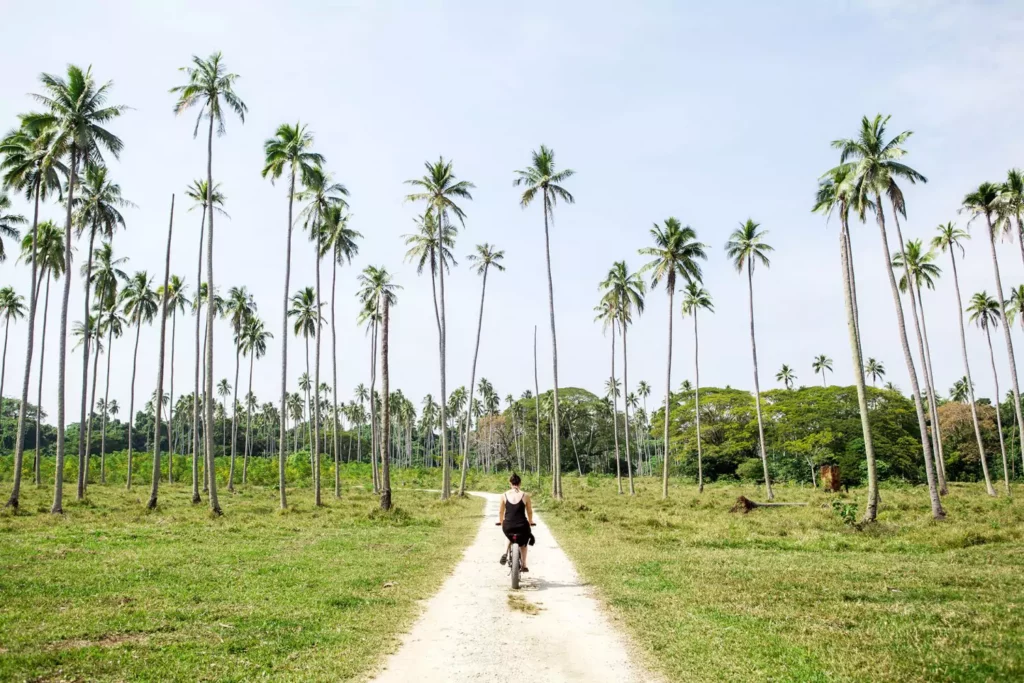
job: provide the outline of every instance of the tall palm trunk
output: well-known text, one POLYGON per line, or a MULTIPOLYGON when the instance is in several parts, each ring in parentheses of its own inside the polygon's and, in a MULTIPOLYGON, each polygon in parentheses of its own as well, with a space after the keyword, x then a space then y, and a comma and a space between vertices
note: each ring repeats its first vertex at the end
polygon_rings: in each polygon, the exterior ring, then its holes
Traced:
POLYGON ((932 514, 935 519, 943 519, 945 515, 939 496, 933 464, 931 443, 921 397, 921 392, 907 335, 906 324, 898 287, 891 263, 887 237, 882 199, 880 193, 876 193, 876 216, 881 234, 885 260, 885 265, 896 310, 899 335, 911 384, 922 442, 926 477, 928 483, 932 514))
POLYGON ((381 479, 380 506, 382 510, 390 510, 392 502, 392 495, 390 483, 390 412, 389 387, 389 302, 386 296, 383 298, 380 349, 381 378, 382 382, 382 419, 380 456, 381 454, 381 479))
MULTIPOLYGON (((316 481, 315 463, 313 459, 313 434, 311 397, 312 389, 308 387, 305 391, 305 411, 308 453, 310 460, 311 470, 313 477, 312 483, 315 489, 316 481)), ((309 377, 309 338, 305 337, 305 358, 306 376, 309 377)))
POLYGON ((45 348, 51 276, 51 270, 47 268, 45 295, 42 323, 42 331, 40 349, 39 376, 37 394, 37 403, 35 421, 35 448, 34 471, 34 484, 41 487, 41 406, 44 375, 45 348))
MULTIPOLYGON (((671 405, 671 372, 673 337, 673 309, 675 285, 675 271, 669 273, 666 284, 669 296, 668 323, 668 342, 666 368, 666 390, 664 428, 664 451, 662 481, 662 497, 667 499, 668 495, 670 411, 671 405)), ((645 400, 645 414, 646 412, 646 398, 645 400)))
MULTIPOLYGON (((208 401, 214 408, 216 404, 211 392, 207 394, 206 387, 206 365, 205 360, 207 346, 209 342, 209 335, 204 324, 202 353, 201 358, 203 359, 201 380, 202 392, 202 411, 200 422, 203 432, 202 444, 203 448, 203 493, 209 493, 209 471, 208 463, 211 456, 213 439, 215 432, 215 423, 208 421, 205 405, 208 401), (210 439, 205 438, 208 431, 210 435, 210 439)), ((211 302, 207 307, 210 311, 213 304, 211 302)))
POLYGON ((314 347, 315 355, 313 393, 315 397, 313 408, 313 447, 314 469, 314 505, 319 508, 322 504, 321 493, 321 470, 320 437, 321 422, 320 411, 320 356, 321 346, 320 342, 321 332, 320 312, 321 308, 321 276, 319 245, 319 240, 314 240, 315 248, 315 278, 317 315, 314 347))
POLYGON ((536 429, 536 443, 537 441, 536 461, 538 488, 540 484, 541 474, 541 447, 540 424, 540 398, 537 363, 537 327, 535 324, 534 333, 533 355, 534 359, 535 401, 536 429))
MULTIPOLYGON (((1020 393, 1014 353, 1012 344, 1010 328, 1008 324, 1005 308, 1005 304, 997 255, 995 245, 995 238, 990 214, 986 212, 986 219, 989 232, 989 240, 997 293, 1000 309, 1000 316, 1003 328, 1010 369, 1014 400, 1014 414, 1020 434, 1020 444, 1024 445, 1024 421, 1022 417, 1020 393)), ((1024 460, 1024 448, 1022 448, 1022 460, 1024 460)))
MULTIPOLYGON (((15 453, 12 491, 6 506, 16 510, 20 502, 20 490, 24 453, 24 444, 25 422, 27 411, 27 402, 31 376, 34 340, 35 317, 37 305, 37 290, 38 254, 37 250, 38 228, 38 213, 41 187, 37 183, 35 191, 34 214, 32 228, 30 305, 26 346, 25 366, 15 441, 15 453)), ((7 339, 5 330, 5 344, 4 349, 5 357, 7 339)), ((69 213, 70 211, 70 189, 69 191, 69 213)), ((2 391, 0 391, 0 400, 2 400, 2 391)), ((67 251, 65 255, 67 261, 68 257, 67 251)))
POLYGON ((246 429, 243 462, 242 483, 244 486, 247 482, 247 474, 249 459, 251 452, 251 431, 252 405, 249 398, 252 394, 252 381, 255 350, 249 352, 250 364, 248 379, 248 388, 246 396, 246 429))
MULTIPOLYGON (((5 323, 5 329, 3 350, 2 361, 0 361, 0 416, 2 416, 3 400, 3 389, 6 366, 6 356, 10 322, 11 322, 11 316, 7 315, 5 323)), ((2 434, 2 424, 0 424, 0 447, 3 447, 2 434)))
POLYGON ((94 348, 92 375, 91 394, 87 423, 85 447, 86 465, 86 472, 88 473, 90 466, 90 460, 92 444, 91 440, 95 413, 95 400, 96 396, 98 363, 100 352, 100 346, 97 341, 94 348))
POLYGON ((105 469, 105 451, 109 397, 110 371, 112 352, 112 325, 108 332, 108 337, 104 399, 104 410, 101 419, 101 463, 100 467, 101 473, 101 483, 106 484, 105 469))
POLYGON ((341 498, 340 473, 338 405, 337 364, 336 305, 337 249, 336 248, 332 262, 331 305, 331 326, 332 378, 333 428, 334 463, 334 494, 336 499, 341 498))
MULTIPOLYGON (((76 145, 72 143, 70 152, 71 160, 66 207, 66 222, 64 239, 65 277, 62 300, 61 320, 59 338, 57 400, 57 436, 54 499, 51 512, 57 514, 62 514, 64 464, 65 460, 65 405, 67 324, 72 267, 71 254, 72 207, 77 176, 78 153, 76 145)), ((15 477, 19 477, 16 470, 15 477)))
MULTIPOLYGON (((554 387, 553 400, 553 479, 552 486, 553 496, 557 499, 562 499, 562 493, 560 455, 560 441, 557 344, 552 272, 551 267, 549 230, 549 214, 552 208, 548 189, 545 185, 543 194, 544 206, 544 217, 545 251, 548 285, 550 322, 552 338, 553 383, 554 387)), ((626 459, 628 467, 629 454, 627 445, 626 459)), ((630 478, 631 494, 632 492, 632 482, 630 478)))
MULTIPOLYGON (((85 265, 85 290, 83 323, 84 327, 81 408, 78 439, 78 455, 79 463, 77 497, 78 501, 84 499, 88 483, 88 447, 85 441, 86 433, 86 428, 88 389, 88 369, 91 347, 91 337, 94 331, 89 327, 90 313, 91 279, 94 242, 96 225, 90 231, 88 255, 85 265)), ((69 270, 66 275, 69 279, 71 275, 69 270)))
POLYGON ((616 474, 616 480, 619 496, 624 493, 622 484, 620 452, 619 448, 618 425, 617 394, 615 367, 615 349, 616 327, 617 323, 613 319, 612 326, 611 361, 611 381, 612 385, 611 389, 613 406, 613 411, 612 415, 615 452, 616 474))
POLYGON ((136 378, 138 349, 141 326, 141 320, 137 313, 135 322, 137 331, 133 355, 132 373, 129 410, 128 419, 128 445, 127 468, 127 477, 126 486, 127 490, 131 490, 133 469, 133 436, 134 410, 135 382, 136 378))
POLYGON ((627 327, 626 320, 620 320, 620 325, 623 341, 623 378, 624 415, 625 460, 627 467, 627 472, 629 493, 631 496, 635 495, 635 491, 632 468, 630 444, 630 424, 629 417, 628 364, 627 327))
POLYGON ((200 352, 200 325, 202 309, 202 300, 198 293, 202 277, 203 248, 209 193, 203 205, 199 246, 197 281, 195 340, 194 348, 195 352, 194 386, 192 432, 192 503, 197 504, 201 502, 199 483, 199 454, 200 450, 199 436, 200 382, 201 357, 200 352))
MULTIPOLYGON (((992 345, 990 331, 986 325, 985 329, 986 337, 990 354, 990 360, 995 388, 996 401, 995 408, 997 425, 1004 472, 1005 483, 1008 494, 1009 492, 1009 483, 1006 447, 1002 430, 1000 405, 998 399, 1000 395, 998 377, 992 345)), ((989 495, 995 496, 996 494, 991 482, 986 461, 983 454, 981 460, 984 474, 989 495)))
POLYGON ((440 267, 437 268, 440 294, 439 303, 439 346, 440 368, 440 383, 441 387, 440 404, 442 437, 441 444, 443 466, 441 499, 445 500, 451 496, 451 465, 448 454, 447 394, 446 387, 446 332, 445 297, 444 277, 445 265, 443 258, 443 238, 446 213, 440 212, 438 224, 438 239, 440 243, 441 258, 440 267))
MULTIPOLYGON (((864 441, 868 482, 868 498, 864 518, 864 522, 873 522, 877 519, 878 497, 878 488, 877 471, 866 391, 863 360, 860 340, 851 254, 845 205, 842 209, 840 245, 844 300, 858 403, 864 441)), ((812 471, 812 483, 816 484, 812 471)))
MULTIPOLYGON (((702 494, 704 487, 702 456, 702 448, 700 424, 699 389, 700 389, 699 374, 699 346, 698 325, 697 320, 698 312, 696 307, 693 312, 694 322, 694 355, 695 377, 695 414, 698 468, 698 492, 702 494)), ((667 454, 667 441, 664 448, 667 454)))
POLYGON ((769 501, 773 500, 774 496, 769 472, 766 452, 763 421, 760 398, 758 365, 757 360, 752 281, 753 260, 747 260, 750 327, 750 332, 752 348, 754 382, 755 394, 755 405, 758 424, 759 447, 763 468, 763 474, 765 481, 766 496, 769 501))
MULTIPOLYGON (((174 195, 172 195, 165 261, 165 275, 160 308, 160 337, 157 370, 156 391, 154 402, 154 447, 150 498, 147 505, 148 509, 153 509, 157 506, 160 476, 161 458, 161 426, 165 353, 166 339, 166 319, 173 225, 174 205, 174 195)), ((168 429, 168 438, 170 447, 170 429, 168 429)), ((111 351, 108 345, 108 358, 111 351)))
MULTIPOLYGON (((484 305, 488 270, 488 266, 485 264, 482 279, 482 285, 475 347, 471 371, 471 379, 469 391, 470 399, 469 408, 472 412, 473 402, 473 397, 475 390, 475 377, 479 351, 482 327, 482 318, 484 310, 484 305)), ((465 488, 468 465, 468 421, 465 439, 466 446, 463 450, 459 494, 460 497, 465 495, 465 488)))
POLYGON ((176 318, 177 306, 174 306, 172 314, 171 354, 170 365, 170 393, 169 397, 170 405, 169 434, 168 465, 168 483, 173 483, 174 449, 175 449, 174 426, 174 412, 175 408, 174 395, 174 377, 175 355, 176 327, 176 318))
POLYGON ((282 510, 287 508, 285 470, 285 434, 287 430, 287 357, 288 325, 288 302, 290 282, 291 256, 293 221, 293 206, 295 190, 295 170, 294 165, 291 169, 289 191, 287 232, 286 245, 286 265, 283 298, 282 329, 281 393, 280 408, 281 413, 280 420, 281 437, 279 447, 279 482, 280 506, 282 510))
MULTIPOLYGON (((369 399, 370 404, 371 434, 369 460, 370 458, 374 493, 379 493, 379 475, 377 463, 377 450, 379 430, 377 420, 377 410, 375 394, 377 353, 376 349, 377 339, 377 324, 375 316, 371 326, 371 383, 369 399)), ((377 310, 379 311, 379 301, 377 310)))
POLYGON ((935 388, 935 384, 925 314, 924 301, 919 283, 917 288, 917 297, 920 303, 920 321, 925 350, 924 367, 931 397, 930 404, 937 457, 937 477, 940 488, 940 492, 944 494, 948 493, 944 463, 944 456, 941 432, 938 413, 938 393, 935 388))
POLYGON ((212 177, 212 158, 213 118, 211 116, 208 137, 208 153, 207 204, 212 209, 208 211, 207 258, 207 286, 210 304, 207 308, 206 333, 207 338, 205 363, 206 369, 206 380, 205 393, 210 399, 205 404, 206 420, 208 427, 206 431, 208 470, 209 499, 211 512, 218 516, 222 514, 217 497, 215 459, 213 448, 213 439, 214 409, 213 405, 214 339, 214 322, 216 314, 213 269, 214 216, 212 195, 214 187, 212 177))
POLYGON ((240 363, 241 345, 236 343, 236 364, 233 389, 233 400, 231 426, 231 450, 228 483, 228 491, 234 492, 235 467, 237 443, 237 397, 240 363))

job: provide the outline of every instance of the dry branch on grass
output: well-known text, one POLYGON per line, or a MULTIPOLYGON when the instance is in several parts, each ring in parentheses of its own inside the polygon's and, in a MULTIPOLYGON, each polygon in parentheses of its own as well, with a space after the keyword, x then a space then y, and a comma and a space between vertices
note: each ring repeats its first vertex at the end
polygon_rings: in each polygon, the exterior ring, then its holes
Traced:
POLYGON ((760 503, 751 500, 741 495, 737 500, 735 505, 730 510, 732 513, 739 512, 745 514, 756 508, 786 507, 801 506, 808 506, 807 502, 782 502, 760 503))

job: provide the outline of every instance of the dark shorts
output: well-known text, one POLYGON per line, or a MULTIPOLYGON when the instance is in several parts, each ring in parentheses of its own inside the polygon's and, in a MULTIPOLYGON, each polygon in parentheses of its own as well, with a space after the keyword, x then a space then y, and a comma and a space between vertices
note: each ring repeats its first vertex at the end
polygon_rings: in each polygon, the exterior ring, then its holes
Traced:
POLYGON ((510 542, 512 541, 512 536, 517 535, 516 543, 521 547, 534 544, 534 536, 533 538, 531 527, 527 526, 523 527, 514 527, 508 528, 504 527, 501 529, 510 542))

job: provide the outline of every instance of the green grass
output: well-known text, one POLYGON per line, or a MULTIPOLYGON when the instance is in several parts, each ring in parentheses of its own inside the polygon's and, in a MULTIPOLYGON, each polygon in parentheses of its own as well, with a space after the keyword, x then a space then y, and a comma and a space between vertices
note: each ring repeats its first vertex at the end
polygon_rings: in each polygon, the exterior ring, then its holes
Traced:
POLYGON ((714 485, 698 496, 692 484, 674 483, 669 501, 660 500, 660 481, 641 481, 635 498, 616 496, 613 480, 564 478, 565 501, 558 504, 539 496, 539 507, 565 550, 627 628, 640 650, 671 680, 702 681, 936 681, 1024 680, 1024 500, 988 499, 981 485, 954 485, 944 501, 950 520, 931 522, 924 488, 882 489, 883 506, 878 523, 862 530, 844 523, 830 505, 835 500, 858 504, 863 511, 863 490, 841 495, 779 485, 776 500, 810 502, 808 507, 757 509, 747 515, 728 513, 739 494, 763 501, 762 491, 752 486, 714 485))
POLYGON ((476 499, 439 503, 436 495, 403 489, 395 492, 396 512, 380 515, 375 497, 361 489, 346 488, 340 502, 325 491, 323 509, 314 509, 309 489, 289 491, 290 511, 278 513, 274 489, 252 487, 233 494, 221 491, 225 517, 212 518, 205 506, 192 506, 186 485, 163 486, 158 511, 145 512, 148 487, 125 493, 121 485, 90 486, 88 501, 76 502, 71 484, 62 517, 47 515, 52 490, 25 487, 20 514, 0 513, 0 680, 348 680, 365 672, 395 645, 397 636, 418 613, 417 601, 433 594, 477 529, 482 503, 476 499))

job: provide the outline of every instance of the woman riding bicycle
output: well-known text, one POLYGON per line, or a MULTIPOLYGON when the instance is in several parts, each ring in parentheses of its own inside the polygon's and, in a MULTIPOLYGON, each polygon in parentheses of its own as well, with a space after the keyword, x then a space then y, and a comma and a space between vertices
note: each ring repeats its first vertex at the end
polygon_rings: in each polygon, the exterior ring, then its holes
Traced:
MULTIPOLYGON (((532 505, 529 494, 520 490, 521 478, 514 472, 509 479, 510 489, 502 496, 499 507, 499 522, 505 535, 509 540, 509 548, 515 536, 515 543, 520 547, 521 559, 521 572, 528 572, 527 563, 527 547, 535 542, 530 528, 534 525, 532 505)), ((507 554, 503 552, 500 562, 503 566, 507 560, 507 554)))

